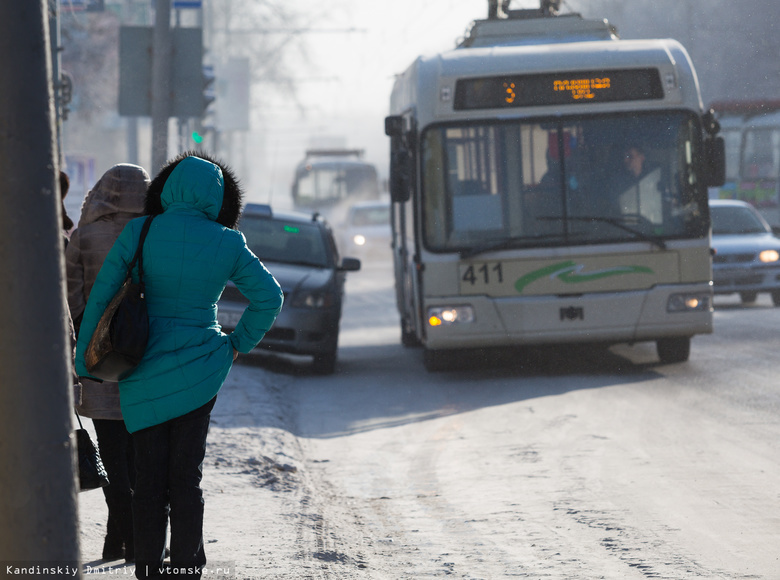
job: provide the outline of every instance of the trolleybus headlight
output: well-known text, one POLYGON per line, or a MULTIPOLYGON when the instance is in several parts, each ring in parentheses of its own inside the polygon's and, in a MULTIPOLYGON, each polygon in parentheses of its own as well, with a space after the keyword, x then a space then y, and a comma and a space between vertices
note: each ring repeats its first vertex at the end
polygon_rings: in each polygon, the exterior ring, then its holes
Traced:
POLYGON ((693 293, 689 294, 673 294, 669 296, 667 303, 667 312, 679 312, 708 311, 711 307, 711 295, 703 293, 693 293))
POLYGON ((474 321, 474 312, 472 306, 463 306, 433 307, 428 309, 428 314, 427 319, 430 326, 438 326, 450 324, 466 323, 470 323, 474 321))
POLYGON ((353 240, 354 244, 358 246, 362 246, 366 244, 366 239, 363 235, 359 234, 356 234, 353 238, 353 240))
POLYGON ((780 253, 775 250, 765 250, 759 253, 759 260, 764 263, 777 262, 780 258, 780 253))

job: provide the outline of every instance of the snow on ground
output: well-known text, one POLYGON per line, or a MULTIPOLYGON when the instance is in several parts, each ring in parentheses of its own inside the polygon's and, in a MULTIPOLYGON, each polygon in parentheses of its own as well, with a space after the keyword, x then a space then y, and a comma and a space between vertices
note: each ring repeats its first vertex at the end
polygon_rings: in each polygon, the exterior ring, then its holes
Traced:
MULTIPOLYGON (((303 461, 297 440, 285 426, 289 415, 282 396, 285 384, 293 378, 274 374, 250 365, 235 365, 219 395, 213 412, 204 467, 203 487, 205 502, 204 541, 210 573, 203 578, 285 578, 291 561, 301 557, 295 551, 300 517, 302 466, 303 461)), ((107 511, 102 491, 94 490, 79 494, 81 553, 86 578, 133 575, 132 566, 121 561, 107 562, 101 559, 107 511)), ((85 427, 92 430, 91 421, 85 421, 85 427)))

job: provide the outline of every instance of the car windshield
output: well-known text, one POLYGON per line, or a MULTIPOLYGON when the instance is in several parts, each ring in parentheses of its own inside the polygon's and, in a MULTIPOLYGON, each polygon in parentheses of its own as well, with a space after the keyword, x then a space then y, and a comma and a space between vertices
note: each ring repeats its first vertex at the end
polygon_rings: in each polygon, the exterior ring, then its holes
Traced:
POLYGON ((711 207, 712 233, 716 235, 764 234, 768 232, 767 228, 761 220, 751 208, 745 207, 711 207))
POLYGON ((433 251, 473 251, 481 247, 584 244, 639 240, 705 237, 709 228, 706 193, 694 163, 700 143, 699 128, 695 119, 684 113, 655 113, 632 116, 607 116, 435 126, 425 132, 422 139, 424 224, 426 246, 433 251))
POLYGON ((292 221, 249 216, 243 216, 239 224, 239 230, 245 235, 248 247, 263 261, 287 263, 319 267, 329 267, 329 256, 321 229, 317 225, 292 221))
POLYGON ((389 225, 389 206, 379 207, 367 207, 353 208, 349 225, 363 227, 368 226, 389 225))

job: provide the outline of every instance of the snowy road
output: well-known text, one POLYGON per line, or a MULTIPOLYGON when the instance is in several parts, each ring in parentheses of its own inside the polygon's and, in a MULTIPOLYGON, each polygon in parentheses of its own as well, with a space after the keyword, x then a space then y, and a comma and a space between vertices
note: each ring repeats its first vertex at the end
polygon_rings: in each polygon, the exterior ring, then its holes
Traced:
MULTIPOLYGON (((211 563, 223 563, 235 578, 508 578, 597 579, 780 578, 780 389, 777 370, 780 311, 762 300, 746 309, 727 299, 716 301, 716 334, 694 338, 690 363, 664 366, 657 363, 652 345, 595 349, 540 350, 478 358, 451 372, 427 374, 419 351, 400 347, 390 284, 371 278, 368 271, 350 277, 337 375, 329 377, 312 376, 304 362, 270 359, 236 366, 216 406, 205 470, 207 554, 211 563)), ((82 494, 82 559, 97 566, 105 514, 99 491, 82 494)))

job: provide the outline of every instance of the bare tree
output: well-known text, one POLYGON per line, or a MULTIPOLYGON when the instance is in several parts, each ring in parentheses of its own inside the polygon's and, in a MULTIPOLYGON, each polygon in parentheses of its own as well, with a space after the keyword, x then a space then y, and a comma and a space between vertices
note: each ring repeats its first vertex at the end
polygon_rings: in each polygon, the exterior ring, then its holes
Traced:
POLYGON ((205 25, 209 36, 207 40, 216 58, 247 57, 250 61, 252 84, 262 83, 263 91, 255 91, 252 105, 255 110, 261 111, 267 100, 268 93, 280 95, 301 105, 297 97, 299 63, 309 61, 304 32, 323 16, 317 13, 303 13, 293 7, 291 3, 280 0, 264 0, 249 3, 238 0, 213 0, 206 16, 210 21, 205 25))
POLYGON ((776 99, 780 91, 780 35, 776 30, 780 15, 780 4, 775 0, 744 0, 737 2, 726 0, 639 0, 628 2, 621 0, 568 0, 568 6, 588 17, 606 17, 617 27, 622 38, 676 38, 686 47, 697 69, 705 104, 715 100, 776 99))
POLYGON ((62 51, 62 69, 70 74, 74 84, 74 101, 70 108, 78 114, 80 120, 88 122, 104 113, 116 110, 118 90, 118 40, 119 19, 113 12, 86 13, 66 13, 61 16, 62 51))

